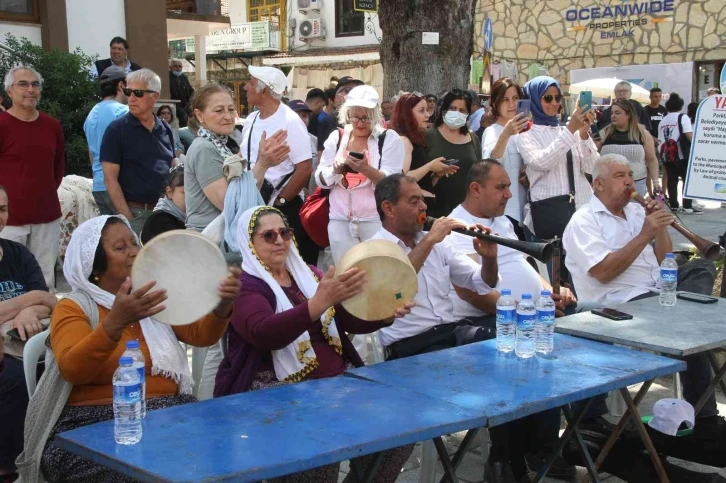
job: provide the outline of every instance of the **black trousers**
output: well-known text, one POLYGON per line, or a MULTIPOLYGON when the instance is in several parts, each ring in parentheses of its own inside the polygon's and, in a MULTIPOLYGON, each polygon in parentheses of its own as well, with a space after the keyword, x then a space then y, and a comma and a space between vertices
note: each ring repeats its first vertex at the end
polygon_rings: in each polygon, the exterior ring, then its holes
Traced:
MULTIPOLYGON (((664 164, 667 175, 669 200, 671 208, 675 209, 679 208, 678 195, 678 186, 679 180, 682 180, 685 188, 685 179, 687 171, 688 163, 687 161, 683 161, 676 164, 664 164)), ((688 209, 692 208, 692 200, 690 199, 683 198, 683 208, 688 209)))
POLYGON ((308 235, 304 229, 300 220, 299 212, 304 200, 297 196, 287 202, 285 206, 276 206, 285 216, 294 232, 298 250, 301 256, 306 263, 310 265, 317 265, 319 248, 308 235))

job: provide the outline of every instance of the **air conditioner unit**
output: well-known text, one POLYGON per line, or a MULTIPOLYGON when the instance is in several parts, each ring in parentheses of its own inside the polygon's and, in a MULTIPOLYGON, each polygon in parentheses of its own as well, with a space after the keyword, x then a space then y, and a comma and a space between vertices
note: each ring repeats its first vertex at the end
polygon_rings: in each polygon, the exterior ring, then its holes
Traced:
POLYGON ((299 23, 299 27, 300 39, 304 41, 309 40, 320 38, 321 34, 321 20, 317 18, 315 19, 307 19, 303 20, 299 23))
POLYGON ((315 12, 320 12, 320 5, 322 0, 296 0, 297 2, 298 8, 301 13, 306 14, 312 11, 315 12))

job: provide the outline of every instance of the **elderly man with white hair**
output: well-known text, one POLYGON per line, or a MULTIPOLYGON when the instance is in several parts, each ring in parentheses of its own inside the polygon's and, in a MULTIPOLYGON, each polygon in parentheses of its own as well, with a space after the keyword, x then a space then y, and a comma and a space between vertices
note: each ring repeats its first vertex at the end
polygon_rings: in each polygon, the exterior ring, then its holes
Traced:
MULTIPOLYGON (((638 118, 638 123, 644 126, 646 130, 651 131, 651 126, 650 117, 639 102, 630 99, 632 92, 632 84, 626 81, 620 81, 615 85, 614 94, 616 99, 621 99, 630 101, 633 105, 636 111, 638 118)), ((607 126, 611 124, 612 107, 609 107, 604 110, 602 116, 597 123, 598 128, 602 130, 607 126)))
POLYGON ((161 87, 161 81, 158 75, 147 68, 130 73, 126 78, 126 86, 122 91, 128 98, 129 113, 111 123, 105 131, 101 145, 100 156, 107 191, 116 212, 123 215, 128 219, 133 230, 139 234, 164 191, 171 166, 175 156, 173 133, 169 125, 154 114, 154 107, 159 98, 161 87))
POLYGON ((308 131, 301 118, 280 100, 287 89, 287 79, 283 72, 273 67, 260 67, 250 66, 249 71, 251 78, 244 87, 249 104, 256 106, 258 110, 247 117, 242 134, 241 155, 249 161, 251 168, 255 168, 262 143, 286 141, 290 148, 289 156, 276 165, 265 170, 263 183, 258 187, 265 203, 276 207, 285 215, 294 231, 299 251, 306 263, 316 265, 319 248, 307 235, 300 222, 299 211, 303 202, 303 189, 308 185, 312 171, 312 155, 308 131))
MULTIPOLYGON (((28 248, 40 264, 46 284, 52 289, 55 281, 55 267, 59 245, 61 211, 57 190, 63 179, 65 166, 63 129, 57 120, 38 110, 38 106, 43 88, 43 78, 37 71, 28 66, 21 65, 8 70, 4 80, 4 88, 12 102, 12 107, 5 112, 0 112, 0 185, 4 186, 8 196, 10 209, 7 224, 0 233, 0 237, 20 243, 28 248)), ((12 298, 14 294, 0 290, 0 301, 12 298)))
MULTIPOLYGON (((610 306, 635 300, 657 296, 660 290, 658 286, 660 262, 674 249, 667 227, 675 220, 673 216, 659 201, 649 200, 646 209, 631 200, 630 195, 635 188, 630 164, 624 156, 609 153, 595 161, 592 173, 594 194, 588 203, 580 208, 573 216, 564 232, 563 245, 567 253, 566 264, 573 278, 575 290, 580 301, 597 303, 610 306)), ((678 290, 711 295, 716 274, 715 267, 712 262, 702 259, 694 259, 678 268, 678 290)), ((709 363, 705 353, 685 357, 689 368, 681 375, 685 399, 695 406, 701 396, 708 388, 711 379, 709 363)), ((698 416, 700 422, 724 424, 719 418, 715 398, 712 393, 698 416)), ((597 405, 606 411, 605 405, 597 405)), ((652 303, 657 305, 655 298, 652 303)))

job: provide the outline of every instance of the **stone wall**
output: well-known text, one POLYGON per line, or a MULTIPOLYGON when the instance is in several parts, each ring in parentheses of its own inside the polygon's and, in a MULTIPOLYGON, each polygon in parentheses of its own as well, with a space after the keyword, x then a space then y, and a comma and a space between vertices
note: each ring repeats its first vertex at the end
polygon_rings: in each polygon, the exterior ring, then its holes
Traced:
POLYGON ((726 1, 721 0, 603 0, 480 0, 477 7, 475 31, 476 58, 480 57, 483 48, 482 25, 487 16, 492 19, 494 36, 492 60, 516 61, 519 74, 518 83, 527 82, 529 68, 532 63, 545 64, 551 76, 556 78, 565 86, 569 84, 569 71, 574 69, 726 59, 726 1), (663 13, 643 14, 613 19, 617 21, 642 21, 648 23, 632 27, 597 29, 590 28, 590 20, 569 21, 566 12, 588 7, 599 7, 601 13, 608 7, 644 4, 656 3, 672 5, 673 11, 663 13), (617 37, 602 38, 602 32, 616 32, 617 37), (621 37, 623 32, 632 33, 632 37, 621 37))

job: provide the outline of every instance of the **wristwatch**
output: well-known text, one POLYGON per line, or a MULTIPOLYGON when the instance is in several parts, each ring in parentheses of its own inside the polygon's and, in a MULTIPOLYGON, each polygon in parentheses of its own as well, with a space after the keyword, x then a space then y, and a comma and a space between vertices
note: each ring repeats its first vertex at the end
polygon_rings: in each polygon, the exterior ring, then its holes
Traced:
POLYGON ((284 206, 285 205, 287 201, 286 198, 282 197, 278 197, 277 200, 278 201, 280 205, 284 206))

